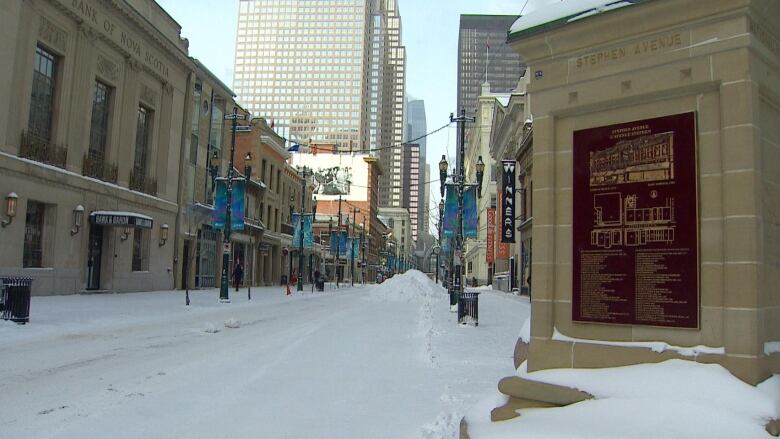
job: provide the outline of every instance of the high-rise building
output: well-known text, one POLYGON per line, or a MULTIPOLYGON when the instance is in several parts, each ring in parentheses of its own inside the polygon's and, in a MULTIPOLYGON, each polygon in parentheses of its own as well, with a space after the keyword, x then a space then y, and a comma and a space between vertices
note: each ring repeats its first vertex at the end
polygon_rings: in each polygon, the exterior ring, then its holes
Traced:
POLYGON ((421 200, 419 183, 421 171, 420 150, 419 144, 414 143, 406 144, 402 150, 401 195, 401 207, 408 209, 410 218, 412 239, 416 242, 419 232, 421 200))
POLYGON ((424 101, 420 99, 409 99, 406 104, 407 141, 418 144, 419 146, 419 181, 418 185, 419 201, 418 229, 420 233, 428 233, 428 218, 427 214, 428 198, 428 184, 426 179, 425 166, 427 159, 427 151, 425 135, 427 131, 427 127, 424 101))
POLYGON ((293 142, 302 144, 333 145, 339 151, 362 151, 378 157, 387 178, 382 180, 379 203, 400 205, 401 150, 390 146, 402 143, 405 69, 405 51, 401 43, 401 21, 396 0, 241 0, 239 5, 234 88, 240 100, 252 114, 266 117, 273 122, 276 131, 293 142))
POLYGON ((377 116, 380 123, 379 130, 380 146, 378 156, 384 171, 380 181, 379 206, 397 207, 401 205, 401 192, 402 146, 405 132, 404 117, 405 91, 405 65, 406 61, 405 48, 402 44, 402 31, 398 0, 371 0, 381 5, 381 20, 375 18, 373 24, 375 28, 379 27, 376 33, 380 34, 383 47, 382 55, 384 62, 382 69, 379 73, 382 98, 377 116))
POLYGON ((457 110, 465 109, 467 116, 474 116, 477 105, 477 98, 480 94, 482 83, 490 82, 490 91, 494 93, 507 93, 516 87, 519 79, 525 71, 525 66, 520 56, 506 44, 507 32, 518 17, 511 15, 461 15, 458 48, 458 77, 457 110))

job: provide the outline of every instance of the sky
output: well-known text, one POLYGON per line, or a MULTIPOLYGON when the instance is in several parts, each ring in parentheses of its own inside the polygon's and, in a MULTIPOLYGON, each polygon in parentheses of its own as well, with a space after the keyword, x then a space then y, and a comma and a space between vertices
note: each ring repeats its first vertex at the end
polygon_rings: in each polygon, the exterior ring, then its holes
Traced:
MULTIPOLYGON (((517 15, 522 9, 526 13, 530 12, 540 4, 558 0, 489 0, 485 1, 463 0, 398 0, 402 21, 402 37, 407 53, 406 95, 425 101, 428 132, 449 123, 449 114, 456 112, 457 88, 457 56, 459 21, 460 14, 506 14, 517 15)), ((189 54, 198 59, 230 87, 233 83, 233 63, 236 36, 238 1, 190 0, 156 0, 182 27, 182 36, 189 39, 189 54)), ((431 166, 431 172, 436 175, 441 154, 447 153, 452 167, 455 159, 456 128, 453 126, 429 137, 427 141, 428 154, 427 161, 431 166)), ((431 187, 431 207, 439 202, 439 188, 435 182, 431 187)))

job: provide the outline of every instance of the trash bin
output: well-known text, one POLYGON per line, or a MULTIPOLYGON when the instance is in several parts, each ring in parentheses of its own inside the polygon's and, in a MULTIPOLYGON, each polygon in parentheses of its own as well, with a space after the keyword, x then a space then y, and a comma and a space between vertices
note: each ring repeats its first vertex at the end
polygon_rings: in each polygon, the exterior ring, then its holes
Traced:
POLYGON ((460 295, 458 302, 458 323, 460 324, 478 326, 478 297, 479 293, 473 292, 465 292, 460 295))
POLYGON ((29 322, 29 315, 32 278, 22 277, 2 277, 2 299, 3 303, 2 310, 2 318, 5 320, 10 320, 20 324, 24 324, 29 322))

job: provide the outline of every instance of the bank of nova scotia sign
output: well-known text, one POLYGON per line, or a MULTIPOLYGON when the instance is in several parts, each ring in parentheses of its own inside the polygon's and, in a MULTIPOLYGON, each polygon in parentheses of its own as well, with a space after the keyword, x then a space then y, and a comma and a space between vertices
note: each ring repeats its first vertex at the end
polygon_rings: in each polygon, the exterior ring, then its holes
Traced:
POLYGON ((515 174, 516 162, 513 160, 502 160, 503 178, 501 201, 501 243, 515 243, 515 219, 516 213, 515 190, 515 174))

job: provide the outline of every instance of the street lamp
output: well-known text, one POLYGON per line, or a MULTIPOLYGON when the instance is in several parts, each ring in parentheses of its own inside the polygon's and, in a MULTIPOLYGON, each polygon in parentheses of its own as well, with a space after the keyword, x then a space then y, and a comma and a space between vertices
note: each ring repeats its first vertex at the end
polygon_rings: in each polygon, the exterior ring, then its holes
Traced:
POLYGON ((72 212, 73 216, 73 222, 74 228, 70 230, 71 237, 72 236, 78 233, 82 225, 83 217, 85 209, 82 205, 77 205, 72 212))
MULTIPOLYGON (((255 250, 253 245, 252 234, 250 231, 249 236, 250 250, 249 254, 252 260, 251 273, 251 277, 247 275, 248 280, 247 283, 247 297, 251 302, 251 286, 254 276, 255 250)), ((244 174, 247 184, 251 179, 252 168, 251 163, 252 158, 251 151, 248 151, 244 158, 244 174)), ((247 255, 244 256, 245 271, 250 272, 249 268, 247 265, 247 255)))
POLYGON ((439 212, 438 231, 438 243, 439 251, 436 252, 436 265, 435 280, 437 284, 438 282, 439 266, 440 262, 439 260, 439 256, 441 252, 442 244, 442 235, 441 237, 442 230, 442 226, 444 211, 444 200, 442 197, 438 205, 439 212))
POLYGON ((439 163, 440 179, 440 193, 442 197, 444 197, 445 183, 447 175, 448 168, 448 164, 446 160, 446 156, 442 154, 442 158, 439 163))
POLYGON ((224 120, 232 120, 231 139, 231 149, 227 173, 226 192, 226 210, 224 231, 222 271, 220 286, 220 303, 230 303, 228 290, 229 288, 229 275, 228 271, 230 260, 230 247, 231 224, 232 220, 231 215, 232 203, 233 175, 235 148, 235 137, 237 129, 237 119, 245 120, 246 116, 238 113, 237 107, 234 107, 232 113, 224 116, 224 120))
POLYGON ((463 292, 463 256, 464 238, 463 234, 464 214, 465 171, 464 167, 465 151, 465 122, 475 122, 475 118, 471 117, 466 117, 465 109, 461 109, 461 114, 457 118, 450 114, 450 122, 457 122, 460 126, 460 142, 457 159, 456 173, 453 177, 454 182, 457 186, 458 208, 458 217, 456 239, 452 259, 454 263, 454 276, 450 293, 450 303, 451 307, 457 304, 460 296, 463 292))
POLYGON ((3 228, 9 225, 13 220, 16 215, 17 204, 18 200, 18 195, 14 192, 10 192, 6 197, 6 215, 8 218, 1 221, 0 224, 3 228))
POLYGON ((212 185, 218 174, 219 163, 219 159, 217 151, 215 150, 212 155, 210 159, 210 171, 212 179, 212 185))
MULTIPOLYGON (((293 271, 293 267, 292 242, 291 243, 290 248, 288 252, 289 257, 288 266, 288 287, 292 276, 293 271)), ((294 203, 294 196, 290 194, 289 201, 290 202, 289 209, 289 221, 291 226, 293 225, 294 203)))
POLYGON ((251 180, 251 174, 252 170, 251 163, 252 156, 251 155, 251 151, 248 151, 244 159, 245 159, 244 174, 247 181, 251 180))
POLYGON ((299 216, 299 223, 300 227, 299 230, 300 234, 299 245, 299 255, 298 278, 298 282, 297 291, 302 292, 303 290, 303 284, 304 244, 304 216, 305 206, 306 184, 306 179, 311 173, 305 165, 300 171, 302 178, 301 206, 301 210, 299 216))

